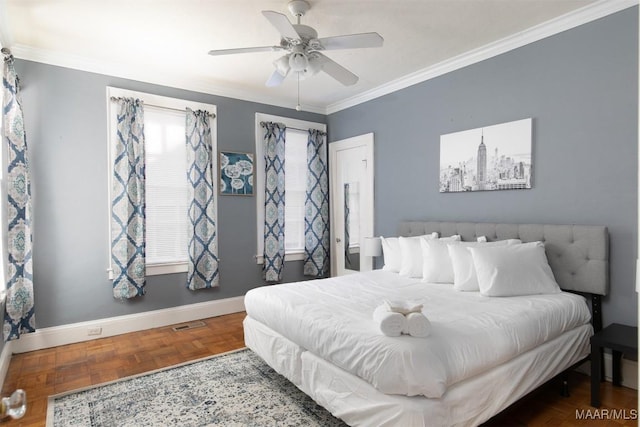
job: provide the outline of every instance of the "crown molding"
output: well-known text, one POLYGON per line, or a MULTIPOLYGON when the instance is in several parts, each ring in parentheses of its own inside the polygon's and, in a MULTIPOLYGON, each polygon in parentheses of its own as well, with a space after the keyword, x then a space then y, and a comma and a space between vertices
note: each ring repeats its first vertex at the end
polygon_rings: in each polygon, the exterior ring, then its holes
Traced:
POLYGON ((327 115, 349 108, 368 101, 397 91, 496 56, 576 27, 631 7, 638 5, 638 0, 600 0, 592 4, 507 37, 472 50, 436 64, 343 100, 327 106, 326 111, 327 115))
MULTIPOLYGON (((37 49, 21 45, 14 45, 11 49, 15 58, 83 71, 144 82, 218 96, 259 103, 293 109, 293 102, 273 97, 259 95, 253 92, 236 88, 223 87, 202 79, 186 78, 180 74, 168 73, 142 65, 128 65, 124 67, 119 63, 114 63, 90 60, 84 57, 49 50, 37 49)), ((312 105, 303 105, 303 111, 321 114, 326 114, 326 108, 312 105)))

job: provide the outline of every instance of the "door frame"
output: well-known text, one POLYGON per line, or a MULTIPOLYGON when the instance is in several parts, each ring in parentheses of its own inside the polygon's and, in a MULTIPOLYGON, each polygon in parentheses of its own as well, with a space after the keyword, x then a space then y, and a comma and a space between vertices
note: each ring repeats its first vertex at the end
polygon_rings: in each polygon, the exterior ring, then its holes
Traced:
MULTIPOLYGON (((365 195, 360 211, 371 213, 365 216, 361 220, 360 241, 367 237, 373 237, 374 227, 374 133, 369 133, 329 143, 330 209, 330 242, 331 276, 337 276, 337 258, 338 252, 344 253, 337 250, 336 215, 335 209, 337 197, 335 193, 337 190, 336 184, 338 180, 337 160, 338 152, 341 151, 360 147, 364 147, 366 155, 366 162, 365 182, 361 189, 365 195)), ((373 261, 372 257, 366 257, 360 250, 360 271, 369 271, 373 269, 373 261)))

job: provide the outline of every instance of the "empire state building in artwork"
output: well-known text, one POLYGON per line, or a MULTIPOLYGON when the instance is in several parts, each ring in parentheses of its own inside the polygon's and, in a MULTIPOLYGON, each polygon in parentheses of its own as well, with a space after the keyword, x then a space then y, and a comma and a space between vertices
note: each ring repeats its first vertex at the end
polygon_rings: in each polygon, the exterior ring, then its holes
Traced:
POLYGON ((487 182, 487 152, 486 147, 484 143, 484 138, 483 133, 481 137, 481 142, 478 147, 477 158, 477 171, 476 178, 477 190, 485 190, 487 182))

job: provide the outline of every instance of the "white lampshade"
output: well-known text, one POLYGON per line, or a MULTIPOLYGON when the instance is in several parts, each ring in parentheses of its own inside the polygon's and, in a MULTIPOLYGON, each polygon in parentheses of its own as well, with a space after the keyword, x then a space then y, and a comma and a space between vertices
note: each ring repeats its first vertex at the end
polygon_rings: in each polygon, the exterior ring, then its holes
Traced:
POLYGON ((309 62, 305 54, 296 52, 289 55, 289 65, 292 71, 297 72, 301 72, 305 70, 309 64, 309 62))
POLYGON ((290 69, 289 62, 289 55, 286 55, 281 57, 275 61, 273 63, 276 69, 282 76, 286 76, 288 73, 290 69))
POLYGON ((375 257, 382 256, 382 248, 381 239, 378 237, 365 237, 363 240, 363 246, 362 248, 364 256, 375 257))
POLYGON ((324 62, 319 56, 315 55, 311 55, 309 59, 307 69, 306 67, 305 72, 308 76, 317 74, 322 68, 324 64, 324 62))

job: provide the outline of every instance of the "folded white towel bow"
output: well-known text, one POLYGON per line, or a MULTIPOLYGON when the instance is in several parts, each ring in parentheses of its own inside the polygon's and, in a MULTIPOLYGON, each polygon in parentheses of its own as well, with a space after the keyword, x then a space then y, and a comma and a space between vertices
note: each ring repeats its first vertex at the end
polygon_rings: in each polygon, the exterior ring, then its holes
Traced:
POLYGON ((410 313, 420 313, 423 307, 423 304, 418 304, 410 302, 384 300, 383 306, 385 306, 389 312, 394 312, 406 315, 410 313))
POLYGON ((408 328, 407 319, 403 314, 388 311, 384 305, 381 305, 374 310, 373 315, 373 319, 378 325, 381 332, 385 335, 393 337, 400 336, 404 330, 408 328))
POLYGON ((410 313, 405 316, 407 321, 407 329, 403 332, 415 337, 423 338, 428 336, 431 331, 431 324, 427 317, 423 313, 410 313))

